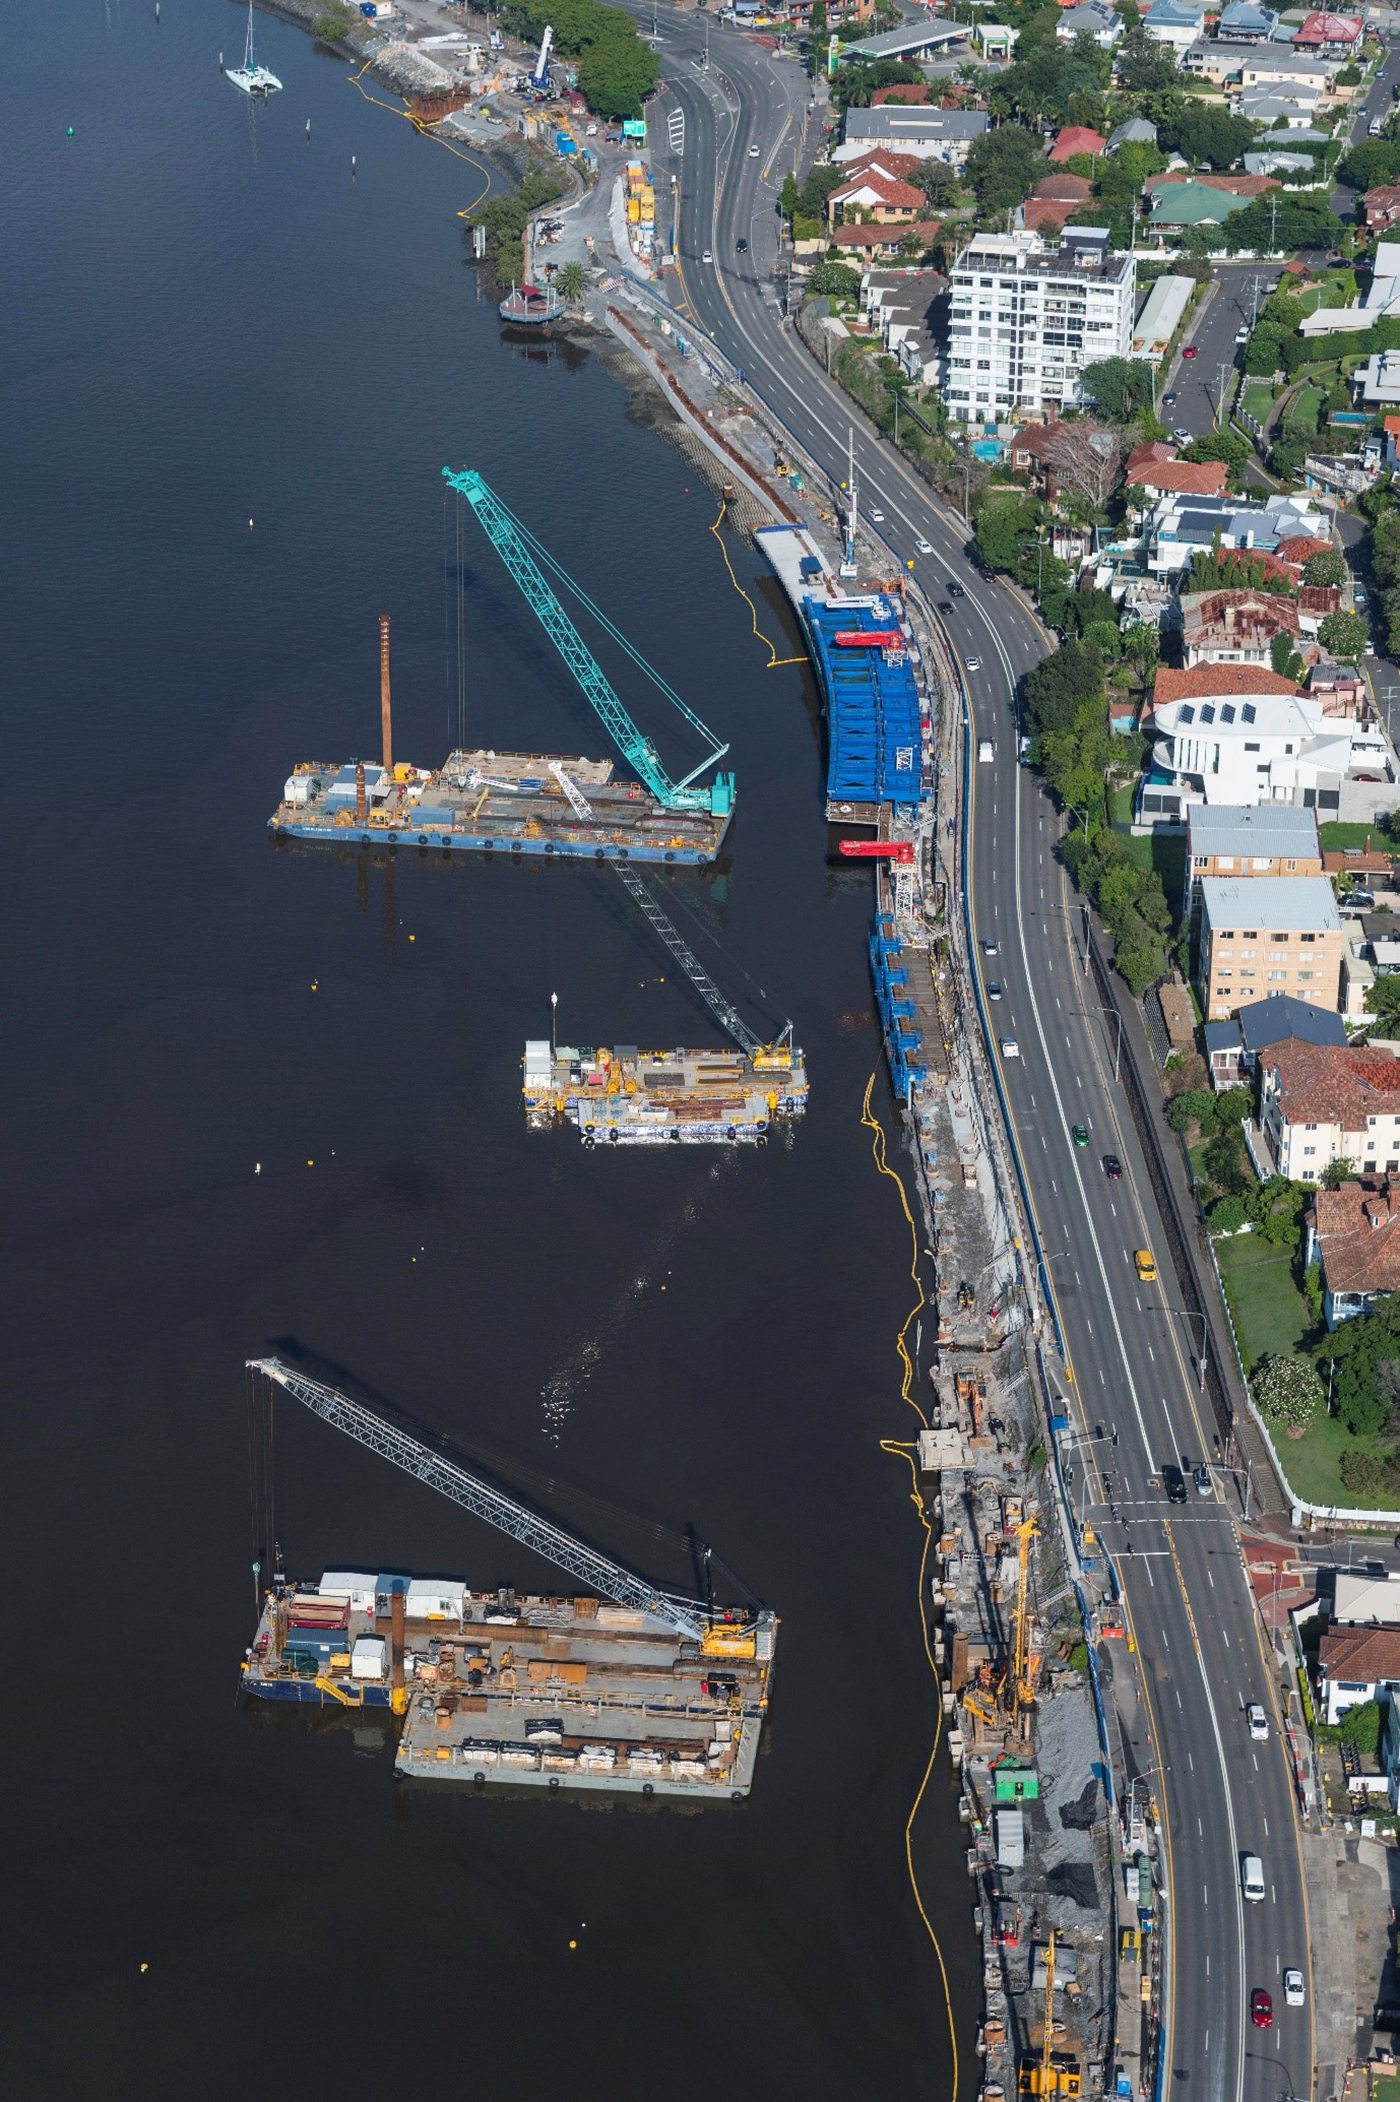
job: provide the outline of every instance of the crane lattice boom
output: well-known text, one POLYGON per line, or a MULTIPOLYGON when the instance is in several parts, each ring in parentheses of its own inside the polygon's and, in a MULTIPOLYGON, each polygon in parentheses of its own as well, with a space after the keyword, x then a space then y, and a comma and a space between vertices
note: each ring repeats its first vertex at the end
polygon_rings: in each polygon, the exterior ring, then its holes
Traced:
POLYGON ((334 1388, 308 1378, 273 1357, 248 1361, 250 1368, 273 1380, 314 1414, 567 1572, 593 1592, 661 1620, 685 1639, 703 1643, 711 1628, 703 1607, 662 1592, 441 1455, 334 1388))
MULTIPOLYGON (((646 665, 647 671, 686 720, 704 737, 712 750, 681 783, 673 783, 659 760, 654 744, 639 730, 535 561, 531 546, 550 559, 474 470, 456 471, 443 467, 443 476, 470 504, 507 569, 628 764, 667 810, 704 810, 716 816, 729 816, 734 804, 734 775, 718 774, 709 789, 689 786, 697 774, 728 751, 696 716, 646 665)), ((605 623, 639 663, 643 662, 610 624, 605 623)))
MULTIPOLYGON (((646 884, 629 863, 614 858, 611 864, 656 932, 725 1030, 751 1059, 765 1048, 721 992, 657 901, 646 884)), ((551 768, 577 815, 586 823, 598 823, 597 817, 574 780, 557 764, 551 768)))

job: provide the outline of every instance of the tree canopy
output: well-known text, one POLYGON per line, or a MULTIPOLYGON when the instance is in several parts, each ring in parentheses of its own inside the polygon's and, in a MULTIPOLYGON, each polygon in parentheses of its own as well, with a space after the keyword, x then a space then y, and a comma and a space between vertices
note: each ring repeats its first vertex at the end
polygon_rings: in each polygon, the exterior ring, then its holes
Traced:
POLYGON ((1251 146, 1256 127, 1246 119, 1230 115, 1218 107, 1184 100, 1159 128, 1159 143, 1169 151, 1177 152, 1194 165, 1208 164, 1215 171, 1222 171, 1234 165, 1251 146))
POLYGON ((592 111, 609 119, 640 117, 645 99, 655 86, 659 70, 657 57, 640 39, 633 19, 619 8, 603 6, 594 0, 519 0, 504 0, 498 18, 503 28, 529 42, 538 42, 546 26, 553 26, 555 47, 561 55, 578 58, 578 85, 592 111))
POLYGON ((1085 367, 1081 376, 1081 391, 1085 397, 1092 400, 1099 416, 1111 423, 1126 423, 1142 410, 1152 408, 1154 391, 1152 367, 1144 362, 1116 357, 1092 362, 1085 367))
POLYGON ((1004 212, 1023 202, 1044 165, 1039 141, 1019 125, 1010 124, 992 128, 973 141, 966 164, 965 177, 976 198, 980 211, 991 216, 1004 212))

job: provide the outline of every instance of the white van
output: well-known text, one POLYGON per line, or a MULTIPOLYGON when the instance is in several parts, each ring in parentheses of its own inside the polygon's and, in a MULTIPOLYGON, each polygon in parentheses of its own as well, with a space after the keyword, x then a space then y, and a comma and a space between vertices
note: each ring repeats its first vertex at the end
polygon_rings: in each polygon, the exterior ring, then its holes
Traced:
POLYGON ((1242 1893, 1246 1901, 1252 1903, 1264 1901, 1266 1892, 1261 1858, 1253 1854, 1247 1854, 1242 1857, 1241 1874, 1242 1893))
POLYGON ((988 739, 983 739, 979 741, 977 758, 979 763, 992 763, 995 758, 995 747, 993 741, 988 739))

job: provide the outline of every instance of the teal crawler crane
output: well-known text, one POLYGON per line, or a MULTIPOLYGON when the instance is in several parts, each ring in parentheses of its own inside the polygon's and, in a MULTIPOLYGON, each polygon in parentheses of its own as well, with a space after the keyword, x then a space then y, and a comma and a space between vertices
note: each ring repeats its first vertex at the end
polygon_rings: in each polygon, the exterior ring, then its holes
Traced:
POLYGON ((669 811, 701 811, 726 819, 735 807, 734 774, 718 772, 708 787, 694 785, 697 777, 729 751, 595 605, 526 527, 513 516, 476 470, 442 468, 443 477, 471 506, 501 559, 623 757, 658 802, 669 811), (556 576, 709 746, 706 756, 680 782, 672 782, 651 740, 638 728, 543 573, 541 563, 556 576))

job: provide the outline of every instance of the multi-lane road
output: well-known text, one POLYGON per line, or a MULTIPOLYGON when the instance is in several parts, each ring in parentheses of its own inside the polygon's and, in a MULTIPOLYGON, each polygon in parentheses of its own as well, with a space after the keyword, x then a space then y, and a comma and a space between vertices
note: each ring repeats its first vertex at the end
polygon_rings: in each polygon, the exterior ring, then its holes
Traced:
POLYGON ((931 599, 952 605, 944 625, 965 664, 971 737, 993 742, 994 761, 975 765, 967 859, 979 981, 1004 989, 984 1010, 1087 1435, 1099 1424, 1119 1432, 1102 1474, 1086 1436, 1092 1514, 1118 1563, 1135 1639, 1137 1683, 1118 1702, 1126 1764, 1146 1780, 1165 1815, 1170 1867, 1171 1976, 1167 2070, 1172 2095, 1222 2102, 1270 2102, 1312 2095, 1311 1978, 1298 1823, 1270 1666, 1247 1588, 1213 1428, 1197 1395, 1187 1320, 1174 1310, 1164 1233, 1120 1088, 1114 1084, 1108 1029, 1074 953, 1079 914, 1055 853, 1061 823, 1033 775, 1016 764, 1019 684, 1049 645, 1017 595, 983 579, 966 557, 964 527, 859 416, 783 323, 776 190, 800 150, 804 123, 820 119, 806 75, 734 34, 661 9, 659 50, 667 92, 652 123, 653 156, 678 176, 679 304, 738 366, 807 452, 837 481, 843 479, 850 426, 864 499, 884 510, 883 534, 931 599), (1213 1494, 1169 1504, 1161 1469, 1211 1464, 1213 1494), (1245 1903, 1239 1865, 1247 1852, 1263 1860, 1266 1898, 1245 1903), (1281 1971, 1292 1965, 1309 1981, 1304 2010, 1285 2007, 1281 1971), (1250 1992, 1261 1986, 1274 1996, 1274 2027, 1251 2027, 1250 1992), (1164 1262, 1159 1283, 1138 1281, 1132 1251, 1147 1246, 1164 1262), (1251 1739, 1244 1707, 1258 1700, 1270 1718, 1268 1741, 1251 1739), (667 113, 685 112, 684 152, 668 154, 667 113), (1121 1159, 1123 1177, 1110 1181, 1100 1163, 1107 1152, 1121 1159), (1089 1146, 1074 1145, 1073 1126, 1088 1127, 1089 1146))

